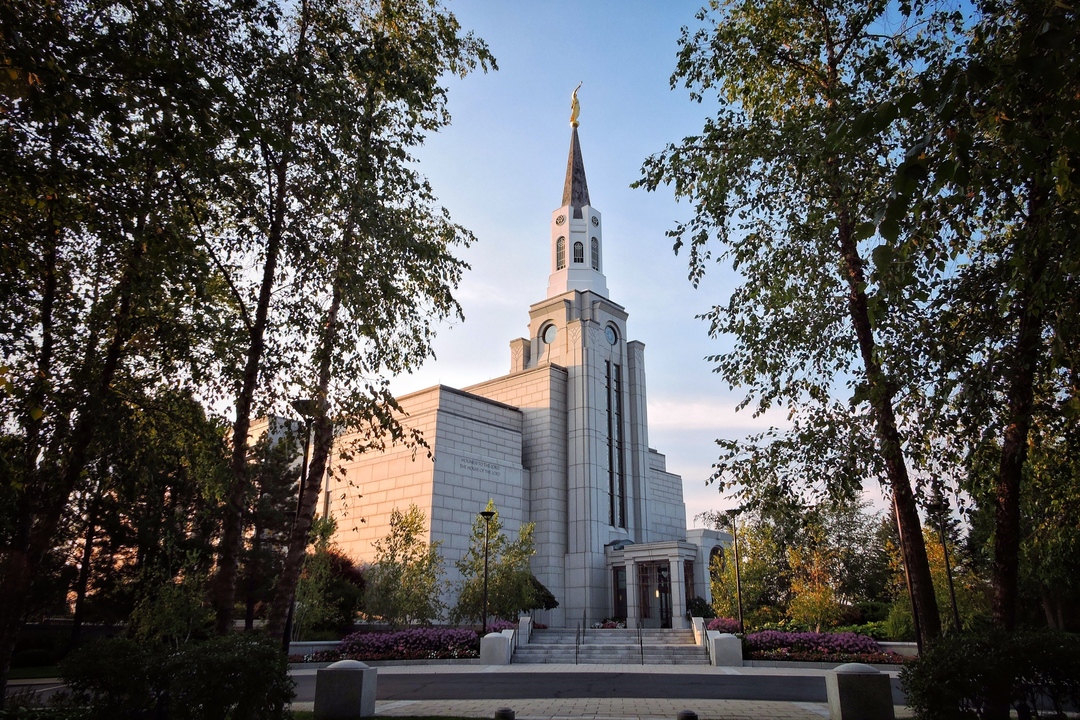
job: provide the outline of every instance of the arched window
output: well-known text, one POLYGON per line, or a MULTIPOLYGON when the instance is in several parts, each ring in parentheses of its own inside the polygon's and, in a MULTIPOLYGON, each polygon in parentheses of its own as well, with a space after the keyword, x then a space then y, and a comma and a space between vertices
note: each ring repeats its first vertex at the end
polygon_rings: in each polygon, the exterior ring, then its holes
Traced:
POLYGON ((574 256, 573 257, 573 261, 576 263, 584 263, 584 252, 583 243, 579 242, 575 242, 573 249, 574 256))
POLYGON ((709 562, 710 573, 718 572, 723 570, 725 563, 725 557, 723 549, 721 547, 717 546, 710 551, 709 562))
POLYGON ((600 257, 599 242, 597 238, 594 236, 591 240, 591 257, 592 269, 596 271, 600 271, 600 257))
POLYGON ((564 269, 566 264, 565 255, 565 237, 560 236, 557 240, 556 249, 556 254, 557 270, 564 269))

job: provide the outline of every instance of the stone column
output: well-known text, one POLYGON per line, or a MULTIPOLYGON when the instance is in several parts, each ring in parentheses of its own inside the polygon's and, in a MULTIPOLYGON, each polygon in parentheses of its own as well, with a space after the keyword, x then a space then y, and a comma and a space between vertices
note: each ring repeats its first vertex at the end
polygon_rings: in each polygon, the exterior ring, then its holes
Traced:
POLYGON ((686 617, 686 607, 687 603, 684 570, 682 561, 677 554, 669 559, 669 563, 671 579, 672 629, 685 629, 689 627, 686 617))
POLYGON ((639 601, 639 593, 636 563, 631 560, 627 560, 625 565, 626 571, 627 595, 627 628, 639 628, 640 614, 638 605, 639 601))

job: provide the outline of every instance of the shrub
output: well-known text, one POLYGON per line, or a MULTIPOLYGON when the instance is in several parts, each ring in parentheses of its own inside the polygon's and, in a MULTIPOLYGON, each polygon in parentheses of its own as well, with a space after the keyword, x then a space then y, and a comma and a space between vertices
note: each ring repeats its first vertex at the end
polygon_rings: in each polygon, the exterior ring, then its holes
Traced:
POLYGON ((499 632, 505 629, 515 629, 518 627, 518 623, 507 620, 499 619, 495 619, 487 624, 488 632, 499 632))
POLYGON ((1023 705, 1029 711, 1036 706, 1036 701, 1053 706, 1059 717, 1064 717, 1065 706, 1080 707, 1080 636, 1069 633, 1006 633, 995 632, 944 637, 923 652, 921 657, 907 665, 900 676, 910 705, 920 720, 946 720, 989 717, 988 703, 995 694, 1015 706, 1020 716, 1024 717, 1023 705))
POLYGON ((833 629, 833 632, 845 632, 868 636, 878 641, 886 641, 891 640, 887 623, 882 620, 877 622, 869 622, 862 624, 842 626, 833 629))
POLYGON ((706 624, 706 630, 716 630, 721 632, 734 634, 739 632, 739 624, 738 620, 731 618, 714 618, 706 624))
POLYGON ((784 632, 769 630, 747 634, 745 644, 751 651, 790 650, 814 653, 831 654, 874 654, 883 652, 877 642, 871 638, 853 633, 784 632))
POLYGON ((170 720, 284 720, 290 718, 288 705, 294 694, 294 684, 288 674, 287 663, 278 643, 262 635, 236 634, 187 645, 167 663, 170 720))
POLYGON ((346 637, 339 647, 341 655, 348 658, 362 660, 425 659, 479 657, 479 634, 469 629, 428 627, 383 633, 355 633, 346 637))
POLYGON ((91 718, 117 718, 134 717, 144 712, 163 707, 166 682, 164 666, 166 656, 163 650, 153 651, 149 646, 122 637, 89 642, 70 653, 60 664, 60 673, 71 692, 74 703, 89 706, 91 718))
POLYGON ((690 617, 700 617, 704 619, 716 618, 716 614, 711 605, 700 597, 695 597, 688 602, 687 611, 690 617))
POLYGON ((288 675, 286 661, 277 643, 260 635, 233 635, 183 645, 176 651, 163 645, 151 646, 119 638, 89 644, 72 653, 61 665, 61 673, 73 695, 73 701, 89 707, 89 718, 137 718, 151 715, 179 720, 285 720, 289 717, 287 706, 293 696, 293 683, 288 675))

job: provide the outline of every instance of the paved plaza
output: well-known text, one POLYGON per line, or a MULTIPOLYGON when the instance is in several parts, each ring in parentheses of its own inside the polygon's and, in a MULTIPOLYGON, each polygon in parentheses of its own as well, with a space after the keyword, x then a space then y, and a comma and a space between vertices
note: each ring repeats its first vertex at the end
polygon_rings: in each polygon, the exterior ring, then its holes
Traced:
MULTIPOLYGON (((496 699, 402 699, 384 700, 376 702, 376 715, 382 717, 423 716, 446 716, 491 718, 498 709, 508 707, 515 711, 517 720, 551 720, 589 718, 600 720, 628 719, 632 720, 675 719, 680 711, 690 710, 698 714, 700 720, 741 719, 817 720, 830 717, 826 702, 807 702, 747 699, 587 697, 506 698, 506 687, 513 687, 515 675, 542 673, 560 674, 577 673, 584 675, 603 673, 647 674, 650 681, 663 681, 662 675, 715 675, 729 680, 738 677, 775 680, 777 689, 782 691, 788 678, 821 678, 823 691, 826 670, 812 669, 663 666, 659 665, 554 665, 466 666, 403 666, 378 668, 379 678, 414 675, 419 685, 436 676, 443 681, 452 681, 454 676, 490 674, 490 687, 499 689, 496 699)), ((303 669, 292 672, 300 687, 313 682, 316 670, 303 669)), ((907 707, 894 706, 897 718, 912 717, 907 707)), ((293 709, 312 710, 313 702, 294 702, 293 709)), ((898 672, 889 670, 890 677, 895 678, 898 672)))

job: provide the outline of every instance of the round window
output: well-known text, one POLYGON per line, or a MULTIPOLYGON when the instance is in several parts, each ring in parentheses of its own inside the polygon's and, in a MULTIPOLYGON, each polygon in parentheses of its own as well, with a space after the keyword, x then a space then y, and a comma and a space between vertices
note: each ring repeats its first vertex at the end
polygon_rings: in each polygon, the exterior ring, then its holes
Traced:
POLYGON ((607 340, 611 345, 615 345, 618 340, 618 336, 613 326, 608 325, 605 329, 605 335, 607 340))
POLYGON ((552 344, 557 336, 557 329, 555 325, 549 324, 542 329, 541 336, 542 341, 546 344, 552 344))

